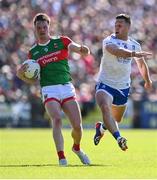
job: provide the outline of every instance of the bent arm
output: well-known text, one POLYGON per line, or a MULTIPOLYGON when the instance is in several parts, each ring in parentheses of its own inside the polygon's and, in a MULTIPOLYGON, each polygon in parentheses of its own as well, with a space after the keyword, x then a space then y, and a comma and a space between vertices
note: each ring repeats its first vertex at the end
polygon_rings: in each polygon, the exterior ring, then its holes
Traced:
POLYGON ((72 42, 73 43, 70 43, 68 47, 69 51, 79 53, 81 55, 86 56, 91 53, 90 52, 90 51, 88 47, 84 45, 80 45, 76 43, 72 42))
POLYGON ((127 49, 121 48, 114 44, 108 44, 110 45, 106 45, 106 50, 113 55, 117 57, 121 57, 125 58, 132 57, 132 51, 131 51, 127 49))
POLYGON ((114 44, 107 44, 109 45, 105 45, 107 46, 105 47, 107 51, 113 55, 114 55, 118 57, 128 58, 129 57, 136 57, 140 58, 142 57, 146 57, 150 55, 151 55, 153 54, 148 52, 142 51, 137 52, 133 51, 123 48, 120 47, 114 44))
POLYGON ((31 84, 35 84, 33 83, 37 82, 37 79, 30 79, 26 77, 25 76, 24 74, 26 67, 27 69, 26 65, 21 65, 17 70, 16 76, 20 79, 26 83, 31 84))

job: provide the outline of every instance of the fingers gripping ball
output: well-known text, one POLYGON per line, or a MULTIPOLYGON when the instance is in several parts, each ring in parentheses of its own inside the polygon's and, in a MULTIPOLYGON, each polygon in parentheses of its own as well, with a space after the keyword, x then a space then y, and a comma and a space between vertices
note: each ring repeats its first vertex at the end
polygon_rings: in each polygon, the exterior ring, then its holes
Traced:
POLYGON ((28 60, 25 60, 23 64, 26 64, 27 66, 25 73, 25 76, 30 79, 36 79, 40 77, 40 66, 38 62, 37 64, 37 61, 30 59, 26 59, 28 60))

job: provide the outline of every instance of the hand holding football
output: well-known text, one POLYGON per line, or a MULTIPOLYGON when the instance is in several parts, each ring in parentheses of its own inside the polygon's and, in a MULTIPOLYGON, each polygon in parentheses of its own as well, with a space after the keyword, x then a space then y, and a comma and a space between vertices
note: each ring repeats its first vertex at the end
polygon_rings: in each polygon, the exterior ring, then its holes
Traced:
POLYGON ((40 73, 40 66, 37 61, 30 59, 28 59, 24 61, 23 65, 27 64, 25 65, 27 65, 26 68, 25 73, 24 71, 25 77, 26 77, 30 79, 33 79, 31 78, 36 79, 39 77, 40 73))

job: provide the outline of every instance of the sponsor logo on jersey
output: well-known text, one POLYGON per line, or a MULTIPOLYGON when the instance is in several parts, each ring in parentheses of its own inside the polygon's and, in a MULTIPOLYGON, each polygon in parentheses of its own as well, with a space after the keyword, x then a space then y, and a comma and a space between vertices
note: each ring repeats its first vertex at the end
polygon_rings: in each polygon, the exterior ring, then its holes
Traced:
POLYGON ((133 58, 128 57, 130 58, 117 57, 117 61, 122 64, 129 64, 132 59, 133 58))
POLYGON ((60 61, 66 59, 68 55, 67 52, 67 50, 58 50, 60 51, 53 52, 43 56, 38 59, 37 58, 38 63, 42 66, 44 66, 50 63, 60 61))

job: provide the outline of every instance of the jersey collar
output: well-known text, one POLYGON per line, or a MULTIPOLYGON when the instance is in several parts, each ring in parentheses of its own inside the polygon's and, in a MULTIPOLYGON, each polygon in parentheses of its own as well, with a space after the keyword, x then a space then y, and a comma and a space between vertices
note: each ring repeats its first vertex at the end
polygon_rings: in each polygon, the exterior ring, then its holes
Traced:
POLYGON ((38 41, 38 45, 43 46, 47 45, 50 41, 50 38, 46 43, 42 44, 44 43, 39 43, 38 41))

